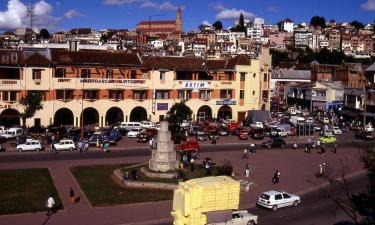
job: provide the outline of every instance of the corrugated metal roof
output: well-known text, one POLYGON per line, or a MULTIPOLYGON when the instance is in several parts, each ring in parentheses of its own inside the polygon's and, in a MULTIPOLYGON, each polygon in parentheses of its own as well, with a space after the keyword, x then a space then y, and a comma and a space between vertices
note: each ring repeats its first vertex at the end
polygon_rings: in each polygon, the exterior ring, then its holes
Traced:
POLYGON ((309 70, 297 70, 285 69, 281 70, 277 69, 273 69, 272 72, 272 78, 275 79, 287 79, 306 80, 311 80, 311 71, 309 70))

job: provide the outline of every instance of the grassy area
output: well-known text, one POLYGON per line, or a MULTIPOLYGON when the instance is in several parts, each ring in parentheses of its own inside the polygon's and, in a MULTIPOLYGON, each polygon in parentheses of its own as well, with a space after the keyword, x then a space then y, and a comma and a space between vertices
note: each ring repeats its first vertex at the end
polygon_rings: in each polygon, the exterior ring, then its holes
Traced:
POLYGON ((79 166, 70 168, 72 173, 89 200, 92 206, 104 206, 120 204, 124 204, 156 201, 165 200, 171 200, 173 197, 173 192, 169 190, 142 189, 132 188, 126 188, 114 180, 113 175, 113 170, 131 165, 96 165, 94 166, 79 166))
POLYGON ((53 196, 57 206, 61 208, 62 204, 59 196, 49 173, 48 169, 20 169, 18 170, 0 170, 0 179, 1 183, 0 188, 0 215, 9 214, 33 212, 37 212, 46 210, 45 204, 50 194, 53 196))

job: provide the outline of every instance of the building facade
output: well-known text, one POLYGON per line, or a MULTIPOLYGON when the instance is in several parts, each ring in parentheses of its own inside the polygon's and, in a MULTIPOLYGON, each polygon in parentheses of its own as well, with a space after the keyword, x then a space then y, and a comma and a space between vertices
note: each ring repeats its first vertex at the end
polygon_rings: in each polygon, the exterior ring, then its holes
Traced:
POLYGON ((136 54, 105 52, 78 52, 42 50, 35 51, 1 51, 0 84, 1 95, 0 108, 0 124, 7 126, 20 124, 20 113, 24 111, 18 101, 29 92, 37 92, 43 95, 43 109, 36 112, 35 116, 26 121, 26 125, 30 126, 39 125, 71 125, 75 126, 86 125, 104 126, 124 121, 136 121, 149 120, 155 122, 162 120, 167 116, 167 112, 173 104, 183 101, 193 110, 192 120, 203 120, 211 118, 231 118, 237 120, 244 119, 248 110, 269 109, 269 86, 271 59, 268 48, 264 48, 258 58, 252 58, 243 55, 227 60, 205 60, 196 58, 174 57, 151 57, 143 58, 136 54))

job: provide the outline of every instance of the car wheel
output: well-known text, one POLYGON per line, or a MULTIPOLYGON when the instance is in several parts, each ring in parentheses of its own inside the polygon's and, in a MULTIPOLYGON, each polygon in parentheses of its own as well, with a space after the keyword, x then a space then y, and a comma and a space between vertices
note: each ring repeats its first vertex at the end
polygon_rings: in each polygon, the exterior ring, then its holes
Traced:
POLYGON ((293 204, 294 207, 298 206, 298 201, 294 201, 293 204))
POLYGON ((248 222, 247 225, 255 225, 255 222, 252 220, 248 222))
POLYGON ((36 148, 36 151, 39 152, 41 150, 38 148, 36 148))
POLYGON ((70 147, 70 151, 73 151, 75 149, 71 148, 70 147))
POLYGON ((22 149, 20 148, 19 147, 18 152, 22 152, 22 149))
POLYGON ((278 207, 276 206, 278 205, 274 205, 272 208, 273 211, 276 211, 278 207))

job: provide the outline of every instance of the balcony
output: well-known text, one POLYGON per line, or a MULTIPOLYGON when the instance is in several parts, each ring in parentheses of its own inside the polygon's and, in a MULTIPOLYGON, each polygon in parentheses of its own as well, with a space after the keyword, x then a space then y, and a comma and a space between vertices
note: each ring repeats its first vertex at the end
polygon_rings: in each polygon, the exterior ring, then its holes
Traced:
POLYGON ((21 87, 21 80, 5 79, 1 79, 0 82, 0 90, 19 90, 23 89, 21 87))
POLYGON ((115 79, 93 78, 51 78, 55 89, 67 89, 65 88, 74 89, 130 89, 136 89, 143 88, 148 89, 151 85, 151 81, 144 79, 115 79))

